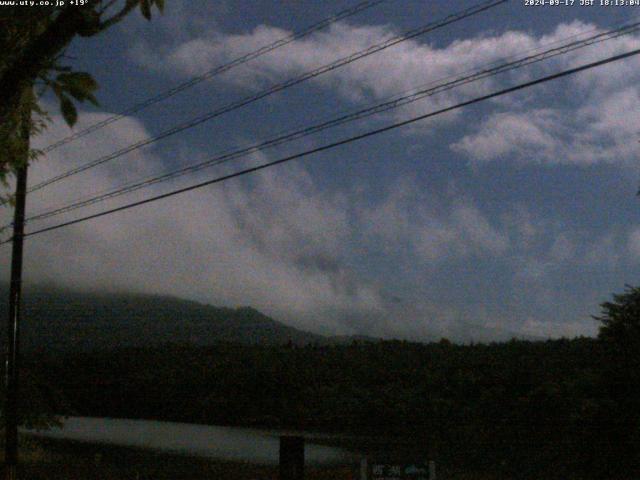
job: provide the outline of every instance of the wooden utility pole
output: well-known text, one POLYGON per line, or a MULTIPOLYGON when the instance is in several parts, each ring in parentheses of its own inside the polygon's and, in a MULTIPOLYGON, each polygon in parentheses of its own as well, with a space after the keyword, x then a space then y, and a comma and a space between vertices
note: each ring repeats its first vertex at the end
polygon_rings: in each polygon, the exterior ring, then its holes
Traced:
POLYGON ((23 243, 27 170, 27 166, 23 165, 17 172, 12 244, 12 256, 8 322, 7 331, 6 388, 5 429, 5 454, 6 480, 15 480, 18 460, 18 404, 19 330, 21 314, 22 266, 23 254, 23 243))
POLYGON ((6 372, 5 385, 6 390, 5 417, 5 480, 16 480, 17 476, 18 454, 18 415, 19 357, 19 331, 21 312, 22 273, 27 174, 29 155, 29 145, 31 125, 31 88, 23 97, 23 103, 20 107, 21 122, 19 134, 21 143, 20 151, 24 158, 18 159, 16 170, 16 179, 15 202, 13 225, 11 270, 9 305, 9 313, 7 325, 6 372))

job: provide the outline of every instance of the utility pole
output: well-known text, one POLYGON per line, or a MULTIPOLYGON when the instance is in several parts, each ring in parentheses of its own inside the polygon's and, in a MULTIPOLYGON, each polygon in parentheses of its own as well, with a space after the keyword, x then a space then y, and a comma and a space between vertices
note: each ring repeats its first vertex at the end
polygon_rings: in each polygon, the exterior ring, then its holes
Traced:
POLYGON ((12 245, 12 256, 8 322, 7 329, 7 347, 6 370, 5 448, 6 480, 15 480, 18 460, 18 396, 19 330, 21 311, 21 306, 23 243, 27 171, 27 164, 20 167, 16 173, 16 187, 12 245))
POLYGON ((19 364, 19 331, 21 312, 22 273, 27 174, 29 155, 29 146, 31 123, 31 87, 28 92, 23 97, 24 101, 21 107, 20 141, 22 142, 20 150, 23 156, 16 168, 16 183, 13 227, 9 311, 7 327, 6 373, 5 384, 6 391, 5 418, 5 480, 17 480, 18 452, 18 408, 19 364))

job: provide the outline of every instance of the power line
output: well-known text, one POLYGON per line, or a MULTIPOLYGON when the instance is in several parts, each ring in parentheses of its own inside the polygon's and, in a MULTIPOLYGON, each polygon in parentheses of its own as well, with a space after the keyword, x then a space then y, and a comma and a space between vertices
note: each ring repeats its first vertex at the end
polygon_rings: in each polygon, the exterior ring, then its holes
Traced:
MULTIPOLYGON (((614 62, 640 54, 640 48, 631 51, 577 67, 569 69, 488 94, 448 107, 380 128, 292 155, 270 162, 218 177, 183 188, 100 212, 30 232, 24 235, 25 238, 104 216, 174 196, 183 193, 252 173, 277 165, 331 149, 389 131, 429 118, 471 105, 557 79, 614 62)), ((0 243, 0 245, 8 243, 13 239, 9 239, 0 243)))
MULTIPOLYGON (((553 48, 490 68, 481 69, 470 75, 463 76, 431 88, 414 91, 409 94, 324 122, 278 136, 260 143, 225 153, 202 162, 162 174, 153 176, 95 195, 71 203, 27 218, 28 222, 45 219, 113 198, 162 182, 246 156, 252 153, 286 143, 349 122, 361 119, 409 104, 428 97, 483 79, 530 65, 589 46, 633 33, 640 30, 640 22, 627 25, 594 35, 590 37, 553 48)), ((573 38, 578 35, 574 35, 568 38, 573 38)))
POLYGON ((214 111, 198 117, 164 131, 156 136, 147 138, 113 153, 99 158, 36 184, 28 190, 29 193, 112 160, 133 151, 203 123, 214 118, 252 103, 273 94, 351 63, 400 43, 480 13, 509 1, 510 0, 489 0, 469 8, 449 15, 443 19, 409 31, 403 34, 395 36, 383 42, 371 46, 366 49, 359 51, 328 64, 281 83, 272 86, 260 92, 224 106, 214 111))
POLYGON ((200 75, 193 77, 185 82, 136 104, 125 110, 106 119, 91 125, 79 131, 45 147, 42 151, 47 153, 59 147, 89 134, 132 114, 136 113, 152 105, 167 99, 179 93, 200 83, 273 51, 311 34, 339 21, 359 13, 382 3, 387 0, 367 0, 341 11, 302 30, 281 38, 270 44, 263 46, 256 50, 234 59, 227 63, 218 66, 200 75))
MULTIPOLYGON (((112 187, 81 198, 72 203, 54 210, 34 215, 27 219, 32 221, 47 218, 55 214, 65 212, 88 205, 95 203, 103 199, 112 198, 121 194, 128 193, 137 189, 139 185, 145 186, 146 182, 155 183, 155 180, 162 181, 165 175, 158 176, 154 175, 141 180, 137 180, 116 188, 112 187)), ((477 70, 469 69, 458 73, 435 80, 414 89, 387 98, 387 100, 392 100, 403 95, 402 99, 406 98, 405 94, 415 95, 422 92, 417 89, 422 89, 431 85, 436 85, 440 82, 454 78, 460 75, 471 73, 477 74, 477 70)), ((214 159, 181 169, 173 173, 166 175, 173 178, 189 171, 195 171, 212 166, 219 164, 215 161, 221 158, 217 157, 214 159)), ((226 157, 229 155, 238 155, 242 153, 250 153, 256 150, 270 147, 273 140, 269 140, 258 145, 254 145, 245 148, 240 151, 229 151, 218 154, 225 157, 223 161, 227 161, 226 157)), ((542 45, 547 47, 554 45, 591 33, 600 31, 600 28, 592 28, 542 45)), ((280 140, 285 136, 296 135, 296 138, 300 138, 301 131, 288 129, 286 132, 278 134, 275 140, 280 140)), ((346 116, 354 116, 373 109, 377 109, 383 105, 378 105, 346 116)), ((489 69, 489 67, 498 65, 505 66, 505 64, 501 64, 499 60, 486 65, 484 69, 489 69)), ((637 24, 632 24, 615 30, 611 30, 602 35, 606 35, 616 31, 632 27, 637 24)), ((542 47, 537 47, 526 50, 521 54, 540 51, 542 47)), ((517 58, 516 54, 506 57, 501 61, 517 58)), ((421 99, 419 97, 415 97, 407 102, 407 103, 421 99)), ((0 228, 0 232, 11 225, 10 224, 0 228)), ((628 30, 620 34, 623 35, 630 33, 628 30)), ((330 122, 326 122, 316 127, 320 127, 330 122)), ((599 41, 607 40, 614 37, 610 37, 599 41)), ((630 17, 637 19, 638 15, 630 17)), ((590 38, 596 38, 601 35, 597 35, 590 38)), ((326 125, 327 129, 333 125, 326 125)), ((579 47, 590 45, 590 43, 579 47)), ((279 141, 276 145, 281 143, 279 141)))

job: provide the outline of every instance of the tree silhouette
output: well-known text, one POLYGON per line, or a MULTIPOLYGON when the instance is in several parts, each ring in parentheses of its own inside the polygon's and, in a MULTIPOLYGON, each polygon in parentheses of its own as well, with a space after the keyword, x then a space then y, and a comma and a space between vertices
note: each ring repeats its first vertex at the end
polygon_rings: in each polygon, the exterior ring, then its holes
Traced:
POLYGON ((604 353, 602 369, 602 392, 607 400, 602 406, 599 434, 603 437, 606 447, 615 458, 609 463, 625 474, 640 472, 640 303, 640 288, 628 286, 623 294, 613 294, 613 301, 602 303, 601 315, 593 317, 601 323, 599 334, 604 353))
POLYGON ((615 346, 620 352, 637 353, 640 339, 640 287, 635 287, 627 286, 625 292, 621 294, 614 294, 612 302, 605 302, 601 304, 602 310, 601 315, 593 317, 601 323, 599 338, 603 341, 615 346))
POLYGON ((38 107, 37 100, 46 90, 51 90, 59 100, 62 114, 66 122, 71 126, 77 121, 77 112, 73 101, 97 103, 94 93, 98 86, 90 74, 83 72, 75 72, 68 66, 63 64, 65 50, 76 36, 91 37, 104 31, 123 20, 130 12, 139 7, 144 17, 150 19, 153 6, 163 11, 165 0, 90 0, 81 5, 70 5, 55 7, 42 6, 31 8, 23 6, 6 6, 0 9, 0 146, 5 154, 0 159, 0 181, 6 184, 9 175, 25 164, 38 153, 29 151, 28 142, 29 135, 45 127, 47 119, 46 113, 38 107))
POLYGON ((6 185, 9 175, 16 174, 16 207, 14 211, 14 229, 9 314, 13 321, 8 333, 9 338, 6 383, 6 402, 1 410, 6 419, 6 461, 9 469, 14 468, 17 462, 17 417, 26 421, 33 412, 23 410, 31 408, 29 403, 17 404, 19 347, 16 334, 20 307, 21 266, 24 210, 28 162, 38 154, 30 149, 30 136, 46 126, 47 114, 38 105, 38 98, 50 89, 58 99, 63 117, 70 127, 77 121, 77 111, 73 101, 97 103, 94 93, 98 85, 89 73, 73 71, 71 67, 62 64, 65 50, 76 36, 92 37, 118 23, 138 6, 144 17, 150 19, 153 5, 163 11, 164 0, 80 0, 63 6, 25 5, 3 6, 0 10, 0 146, 4 154, 0 159, 0 181, 6 185))

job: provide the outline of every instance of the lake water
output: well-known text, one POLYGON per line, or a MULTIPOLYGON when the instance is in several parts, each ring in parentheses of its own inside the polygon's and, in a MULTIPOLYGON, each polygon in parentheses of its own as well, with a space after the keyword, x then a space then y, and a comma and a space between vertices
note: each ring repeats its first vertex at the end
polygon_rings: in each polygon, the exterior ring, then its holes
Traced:
MULTIPOLYGON (((232 461, 240 461, 261 464, 277 464, 279 455, 279 437, 276 432, 242 428, 213 426, 155 421, 81 417, 67 417, 62 428, 53 428, 47 431, 24 431, 37 436, 125 446, 139 447, 232 461)), ((310 464, 334 464, 350 460, 352 455, 341 449, 326 446, 316 445, 307 440, 305 447, 305 461, 310 464)))

